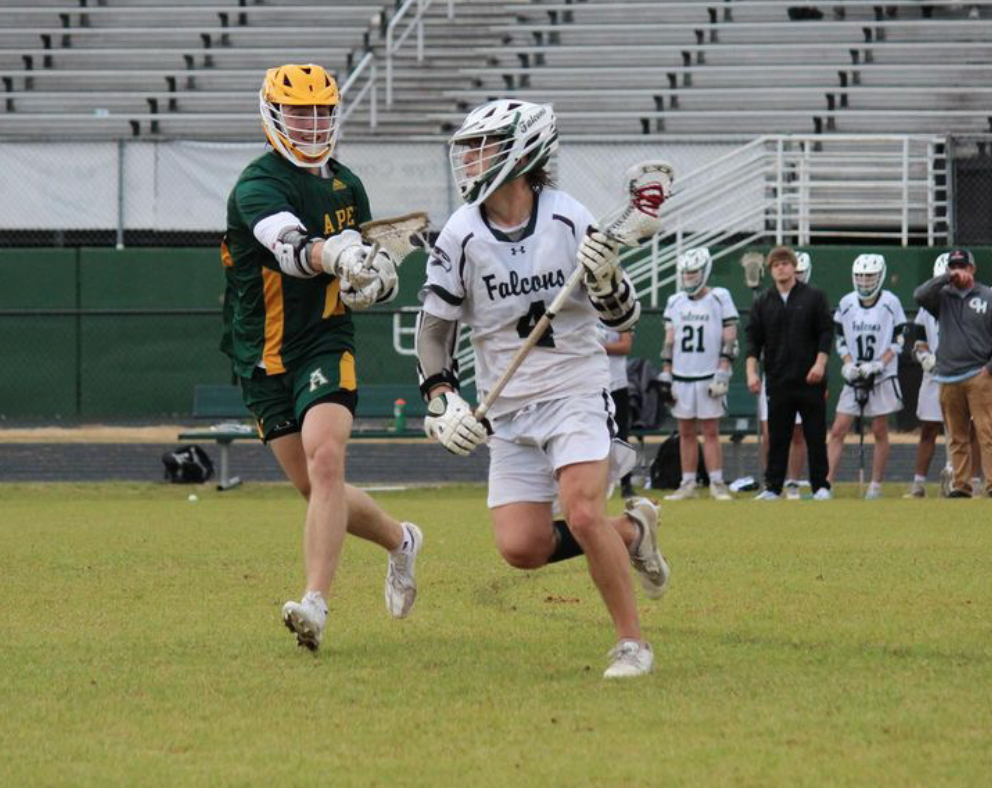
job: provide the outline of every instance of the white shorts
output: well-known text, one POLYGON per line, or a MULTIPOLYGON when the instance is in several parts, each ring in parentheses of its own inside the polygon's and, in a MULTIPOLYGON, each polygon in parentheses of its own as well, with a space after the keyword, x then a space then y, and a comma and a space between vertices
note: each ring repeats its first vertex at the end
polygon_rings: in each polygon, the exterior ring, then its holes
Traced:
MULTIPOLYGON (((891 377, 875 384, 869 395, 868 401, 864 409, 864 417, 870 417, 886 415, 902 410, 903 405, 897 377, 891 377)), ((845 383, 838 401, 836 411, 839 414, 859 416, 859 408, 855 398, 854 388, 845 383)))
POLYGON ((714 398, 709 395, 707 389, 712 379, 693 381, 673 381, 672 391, 676 401, 670 411, 672 416, 678 419, 711 419, 724 417, 727 412, 726 397, 714 398))
MULTIPOLYGON (((758 411, 759 421, 764 422, 768 422, 768 405, 766 383, 765 379, 762 375, 761 382, 761 388, 758 397, 758 411)), ((797 411, 795 422, 798 426, 802 424, 802 420, 801 416, 797 411)))
POLYGON ((490 458, 488 504, 490 508, 517 502, 557 502, 557 471, 568 465, 610 458, 610 482, 614 483, 633 468, 636 458, 633 448, 616 437, 612 397, 605 390, 600 393, 585 394, 557 400, 535 403, 512 413, 498 417, 492 421, 494 433, 489 439, 490 458))
POLYGON ((919 421, 942 422, 943 418, 940 402, 940 384, 935 381, 931 375, 924 374, 919 391, 916 414, 919 421))

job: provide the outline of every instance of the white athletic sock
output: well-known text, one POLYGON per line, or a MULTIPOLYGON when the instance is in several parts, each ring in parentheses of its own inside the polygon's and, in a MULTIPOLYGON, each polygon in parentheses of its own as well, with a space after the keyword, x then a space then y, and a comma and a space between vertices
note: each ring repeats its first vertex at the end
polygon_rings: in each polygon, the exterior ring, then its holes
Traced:
POLYGON ((696 479, 696 473, 682 473, 682 484, 685 485, 692 484, 690 485, 695 485, 696 479))
POLYGON ((723 482, 723 478, 722 469, 716 469, 709 474, 710 479, 711 483, 722 484, 723 482))
POLYGON ((302 601, 305 603, 311 603, 315 605, 326 613, 328 608, 325 601, 320 591, 309 591, 305 593, 302 601))
POLYGON ((926 475, 914 474, 914 484, 919 485, 923 485, 926 481, 926 475))
POLYGON ((881 487, 881 482, 871 481, 869 485, 869 489, 876 490, 880 489, 881 487))

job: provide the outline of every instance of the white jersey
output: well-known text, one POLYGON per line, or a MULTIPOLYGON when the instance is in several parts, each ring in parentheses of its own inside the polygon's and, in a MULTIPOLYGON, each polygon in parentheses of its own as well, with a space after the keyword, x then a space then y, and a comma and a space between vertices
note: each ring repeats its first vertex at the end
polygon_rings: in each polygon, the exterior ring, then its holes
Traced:
POLYGON ((728 290, 721 287, 707 289, 705 294, 694 300, 681 291, 669 296, 664 312, 665 325, 674 329, 674 341, 672 373, 676 379, 697 380, 713 376, 719 367, 723 328, 738 321, 738 314, 728 290))
POLYGON ((925 334, 925 340, 931 353, 936 353, 939 342, 939 325, 937 319, 924 308, 920 308, 914 320, 915 325, 922 326, 925 334))
MULTIPOLYGON (((609 391, 615 391, 629 387, 626 369, 626 355, 607 355, 607 360, 610 380, 609 391)), ((598 339, 603 345, 619 341, 621 337, 621 333, 608 328, 599 322, 596 327, 598 339)))
MULTIPOLYGON (((475 352, 477 389, 481 400, 504 372, 530 332, 575 269, 578 245, 595 219, 583 205, 563 192, 545 188, 536 198, 532 217, 519 240, 513 240, 486 222, 481 207, 463 206, 449 218, 429 256, 423 310, 442 319, 461 322, 471 327, 471 340, 475 352)), ((530 352, 490 410, 492 418, 512 412, 530 403, 557 399, 574 394, 605 391, 609 386, 608 366, 595 329, 599 317, 583 286, 575 289, 538 345, 530 352)))
POLYGON ((838 334, 837 345, 838 353, 842 356, 850 354, 855 364, 880 360, 886 349, 892 349, 894 355, 884 368, 879 380, 885 380, 898 374, 898 356, 902 348, 902 336, 906 321, 905 313, 897 297, 889 291, 883 289, 874 304, 869 307, 863 307, 856 292, 849 293, 842 298, 834 316, 838 334))

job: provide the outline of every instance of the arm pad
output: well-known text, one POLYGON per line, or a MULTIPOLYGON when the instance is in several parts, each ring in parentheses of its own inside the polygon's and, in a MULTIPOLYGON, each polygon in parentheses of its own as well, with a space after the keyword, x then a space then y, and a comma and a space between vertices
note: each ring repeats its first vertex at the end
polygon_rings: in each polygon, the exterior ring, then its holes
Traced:
POLYGON ((455 391, 459 390, 458 365, 455 356, 459 327, 457 321, 450 321, 422 311, 418 318, 416 341, 416 351, 418 359, 418 373, 421 393, 425 400, 429 400, 431 388, 443 384, 451 386, 455 391))

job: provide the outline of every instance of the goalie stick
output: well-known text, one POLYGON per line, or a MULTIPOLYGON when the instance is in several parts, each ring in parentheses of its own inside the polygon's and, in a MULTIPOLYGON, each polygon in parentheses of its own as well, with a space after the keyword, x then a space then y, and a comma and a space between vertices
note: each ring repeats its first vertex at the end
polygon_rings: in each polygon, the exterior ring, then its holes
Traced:
MULTIPOLYGON (((671 194, 674 170, 669 163, 661 161, 650 161, 634 165, 626 171, 624 182, 625 202, 597 223, 610 239, 627 246, 638 246, 658 232, 661 226, 660 211, 663 203, 671 194)), ((505 371, 475 411, 475 418, 481 421, 529 353, 543 336, 555 317, 581 281, 584 269, 578 262, 576 268, 521 346, 505 371)))

